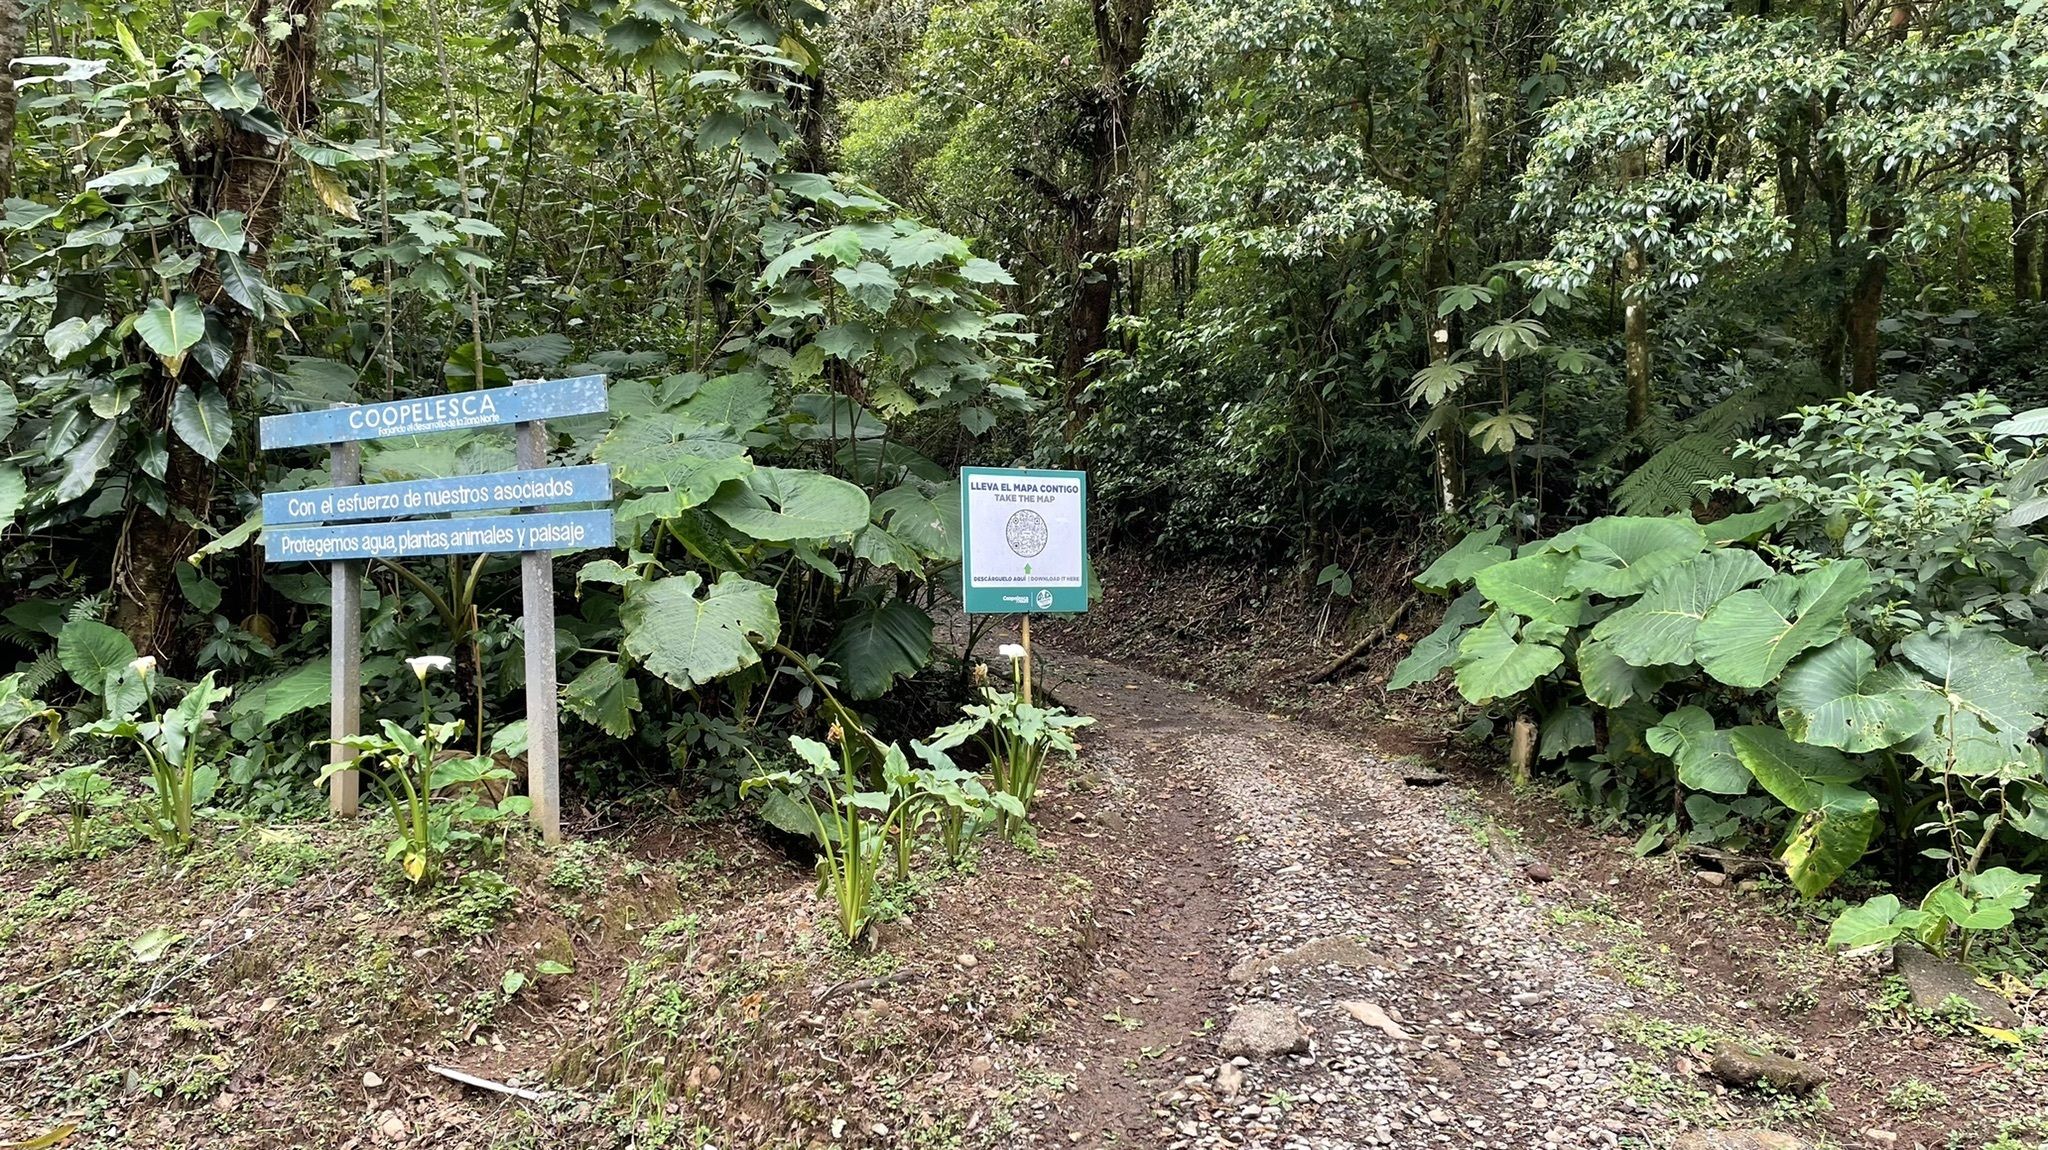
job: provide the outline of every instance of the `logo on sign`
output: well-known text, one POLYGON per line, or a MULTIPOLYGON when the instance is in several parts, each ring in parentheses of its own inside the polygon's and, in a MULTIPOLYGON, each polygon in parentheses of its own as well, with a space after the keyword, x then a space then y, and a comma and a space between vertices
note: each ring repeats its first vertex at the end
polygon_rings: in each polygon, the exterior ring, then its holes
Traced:
POLYGON ((1054 599, 1053 592, 1049 589, 1041 589, 1037 594, 1036 598, 1037 606, 1041 609, 1048 609, 1052 606, 1054 599))

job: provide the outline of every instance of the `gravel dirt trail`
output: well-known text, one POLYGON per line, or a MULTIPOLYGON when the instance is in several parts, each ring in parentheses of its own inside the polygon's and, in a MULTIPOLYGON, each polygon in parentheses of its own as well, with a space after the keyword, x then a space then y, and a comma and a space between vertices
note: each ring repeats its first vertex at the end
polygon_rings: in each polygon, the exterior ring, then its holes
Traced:
POLYGON ((1647 1142, 1655 1123, 1617 1085, 1626 1064, 1598 1020, 1632 1008, 1632 991, 1588 970, 1585 956, 1553 938, 1526 862, 1462 808, 1457 787, 1411 785, 1415 764, 1390 761, 1344 738, 1240 709, 1138 671, 1061 653, 1047 660, 1046 685, 1063 704, 1097 717, 1086 765, 1130 797, 1135 814, 1102 900, 1097 977, 1072 1011, 1083 1023, 1053 1060, 1071 1074, 1071 1089, 1037 1116, 1046 1142, 1103 1146, 1333 1150, 1365 1146, 1598 1147, 1647 1142))

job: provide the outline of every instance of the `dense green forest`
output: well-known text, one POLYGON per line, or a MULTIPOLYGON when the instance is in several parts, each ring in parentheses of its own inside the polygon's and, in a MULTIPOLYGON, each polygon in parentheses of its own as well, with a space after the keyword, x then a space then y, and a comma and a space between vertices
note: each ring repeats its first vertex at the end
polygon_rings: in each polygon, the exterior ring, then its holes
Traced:
MULTIPOLYGON (((722 800, 775 783, 770 819, 830 836, 808 795, 914 784, 894 741, 954 712, 971 670, 932 640, 958 593, 958 465, 1013 462, 1088 470, 1100 546, 1181 561, 1264 565, 1303 582, 1406 573, 1463 537, 1422 586, 1465 593, 1396 678, 1407 687, 1450 667, 1479 727, 1542 742, 1580 802, 1665 840, 1777 838, 1804 890, 1817 894, 1881 841, 1905 851, 1938 826, 1937 873, 2033 859, 2048 826, 2039 756, 2040 417, 2048 264, 2048 16, 2039 0, 1214 3, 1209 0, 699 4, 436 4, 260 0, 249 8, 4 0, 0 50, 15 66, 0 100, 0 515, 7 724, 74 746, 175 728, 122 722, 182 693, 188 725, 217 705, 230 738, 201 772, 183 738, 153 751, 151 832, 189 843, 194 802, 291 811, 312 796, 329 674, 326 572, 262 562, 258 495, 327 482, 319 453, 258 451, 259 415, 559 376, 606 374, 611 414, 551 424, 550 462, 612 465, 619 546, 559 566, 564 697, 581 788, 684 778, 722 800), (1682 642, 1603 646, 1660 570, 1698 562, 1726 574, 1698 613, 1739 591, 1756 627, 1788 626, 1761 651, 1682 642), (1970 690, 1938 677, 1961 662, 2002 671, 1970 690)), ((373 562, 363 600, 379 735, 361 744, 431 793, 436 747, 517 752, 521 657, 515 558, 373 562), (450 659, 449 691, 421 703, 401 659, 450 659)), ((510 468, 508 434, 374 443, 363 478, 401 479, 510 468)), ((1029 783, 978 784, 944 755, 970 735, 942 728, 921 777, 934 817, 1020 821, 1029 783)), ((991 686, 968 726, 1013 738, 1034 780, 1042 746, 1072 748, 1063 719, 991 686)), ((36 783, 42 803, 89 810, 91 785, 36 783)))

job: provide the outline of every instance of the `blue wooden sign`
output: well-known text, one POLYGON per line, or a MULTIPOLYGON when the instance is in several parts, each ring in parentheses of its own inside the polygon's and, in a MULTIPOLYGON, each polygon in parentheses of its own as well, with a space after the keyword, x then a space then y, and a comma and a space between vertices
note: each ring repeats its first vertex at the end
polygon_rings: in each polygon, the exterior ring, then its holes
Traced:
POLYGON ((295 524, 402 518, 460 512, 537 507, 562 504, 610 502, 610 465, 597 464, 573 467, 529 469, 477 475, 267 493, 262 498, 263 519, 266 529, 295 524))
POLYGON ((265 557, 270 562, 308 561, 323 562, 358 559, 506 552, 559 552, 611 546, 613 542, 613 515, 609 509, 587 511, 555 512, 409 521, 268 528, 264 529, 265 557))
POLYGON ((602 374, 489 389, 262 417, 258 436, 263 449, 329 444, 472 429, 592 414, 607 410, 607 395, 602 374))

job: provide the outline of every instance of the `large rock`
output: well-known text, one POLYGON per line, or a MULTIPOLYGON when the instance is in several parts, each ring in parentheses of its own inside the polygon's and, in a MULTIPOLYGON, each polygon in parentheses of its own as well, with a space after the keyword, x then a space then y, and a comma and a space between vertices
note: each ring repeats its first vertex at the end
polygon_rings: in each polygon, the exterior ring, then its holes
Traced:
POLYGON ((1827 1072, 1812 1064, 1774 1054, 1753 1052, 1735 1043, 1725 1041, 1714 1047, 1709 1067, 1715 1076, 1730 1085, 1741 1087, 1767 1086, 1794 1094, 1807 1094, 1825 1083, 1829 1076, 1827 1072))
POLYGON ((1893 954, 1895 969, 1908 986, 1914 1006, 1931 1012, 1943 1009, 1951 998, 1961 999, 1975 1011, 1980 1020, 2000 1027, 2017 1028, 2020 1023, 2010 1004, 2000 995, 1976 982, 1970 971, 1958 964, 1943 960, 1916 946, 1896 946, 1893 954))
POLYGON ((1269 1057, 1306 1049, 1307 1035, 1294 1009, 1277 1003, 1253 1002, 1242 1006, 1233 1016, 1219 1044, 1219 1052, 1226 1057, 1244 1056, 1269 1057))
POLYGON ((1672 1143, 1672 1150, 1813 1150, 1810 1143, 1791 1135, 1770 1131, 1748 1130, 1727 1130, 1723 1131, 1693 1131, 1681 1135, 1672 1143))

